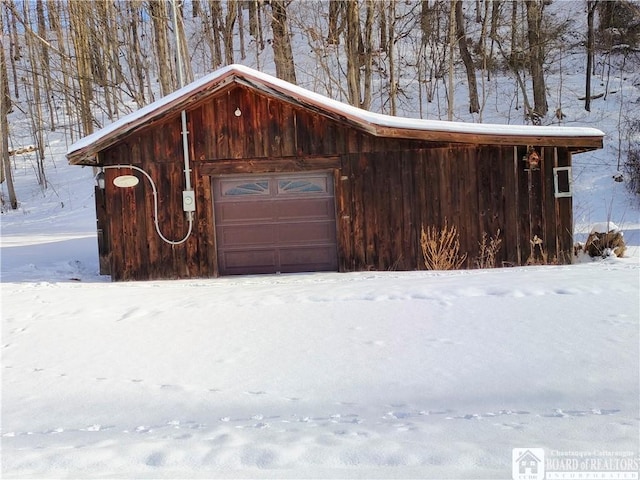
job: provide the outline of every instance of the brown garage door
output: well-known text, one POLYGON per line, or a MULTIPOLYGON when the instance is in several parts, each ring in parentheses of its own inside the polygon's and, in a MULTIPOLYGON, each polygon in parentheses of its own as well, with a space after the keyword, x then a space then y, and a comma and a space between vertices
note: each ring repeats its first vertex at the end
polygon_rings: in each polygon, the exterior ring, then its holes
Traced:
POLYGON ((333 180, 329 173, 306 173, 294 175, 262 175, 222 176, 213 179, 215 219, 219 269, 221 274, 234 274, 283 273, 313 271, 329 271, 337 269, 336 231, 333 180))

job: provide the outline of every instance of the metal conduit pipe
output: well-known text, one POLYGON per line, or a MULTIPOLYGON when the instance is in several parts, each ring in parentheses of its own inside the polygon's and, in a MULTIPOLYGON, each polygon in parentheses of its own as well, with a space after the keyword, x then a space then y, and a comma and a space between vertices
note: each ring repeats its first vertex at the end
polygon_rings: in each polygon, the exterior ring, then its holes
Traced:
MULTIPOLYGON (((189 151, 187 121, 186 112, 183 108, 181 112, 182 136, 184 164, 185 188, 183 192, 183 210, 186 212, 188 219, 193 220, 195 208, 195 198, 191 182, 190 156, 189 151)), ((185 80, 184 77, 182 51, 178 33, 179 24, 177 14, 176 0, 171 0, 176 48, 177 68, 179 87, 183 89, 185 80)))
POLYGON ((172 245, 178 245, 184 243, 190 236, 193 230, 193 216, 189 214, 187 218, 189 225, 188 230, 185 236, 179 240, 171 240, 164 236, 160 228, 158 221, 158 197, 156 185, 151 176, 141 168, 133 165, 126 165, 114 165, 102 166, 100 172, 96 175, 96 179, 104 175, 102 170, 107 169, 132 169, 141 172, 151 184, 154 203, 154 208, 153 217, 155 229, 160 238, 165 242, 172 245))

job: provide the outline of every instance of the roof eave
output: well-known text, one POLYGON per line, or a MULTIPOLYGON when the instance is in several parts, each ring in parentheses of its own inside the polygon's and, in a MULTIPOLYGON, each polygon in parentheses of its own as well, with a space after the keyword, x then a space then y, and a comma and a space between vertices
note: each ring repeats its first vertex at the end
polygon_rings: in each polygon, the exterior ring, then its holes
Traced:
POLYGON ((482 145, 499 145, 504 146, 525 145, 559 147, 567 147, 571 152, 595 150, 603 148, 603 136, 563 136, 557 135, 553 136, 537 135, 505 134, 490 134, 446 131, 442 130, 429 130, 398 128, 378 125, 375 130, 375 135, 381 137, 411 139, 440 142, 482 145))
POLYGON ((178 112, 197 102, 205 96, 228 87, 234 80, 236 74, 233 70, 229 71, 217 78, 216 81, 204 84, 197 90, 188 92, 152 110, 148 114, 136 118, 133 122, 123 124, 109 134, 84 147, 68 153, 66 157, 70 165, 98 165, 97 154, 117 143, 122 139, 154 124, 159 121, 166 119, 167 113, 178 112))
POLYGON ((183 110, 197 103, 210 94, 221 91, 233 84, 242 84, 326 116, 378 137, 412 139, 441 143, 481 145, 528 145, 564 147, 575 153, 603 148, 603 137, 598 135, 546 135, 542 134, 506 133, 441 130, 437 128, 410 128, 406 126, 393 126, 377 121, 377 117, 368 118, 353 112, 351 108, 342 108, 328 98, 326 102, 320 102, 312 96, 306 96, 294 88, 287 89, 281 85, 279 80, 271 81, 244 68, 231 66, 221 74, 171 99, 156 107, 148 106, 149 111, 145 114, 123 123, 108 133, 67 154, 68 162, 73 165, 99 165, 98 153, 112 146, 126 137, 167 118, 167 114, 183 110))

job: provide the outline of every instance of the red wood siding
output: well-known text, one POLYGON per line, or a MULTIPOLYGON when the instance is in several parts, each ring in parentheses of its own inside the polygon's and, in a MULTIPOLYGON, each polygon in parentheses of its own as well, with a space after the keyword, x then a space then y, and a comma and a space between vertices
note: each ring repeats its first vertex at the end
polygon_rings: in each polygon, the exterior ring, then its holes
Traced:
MULTIPOLYGON (((530 240, 538 234, 551 261, 570 262, 572 245, 571 199, 553 197, 553 166, 570 166, 570 154, 566 148, 541 148, 541 170, 527 173, 521 160, 527 146, 453 145, 425 141, 375 137, 356 128, 347 121, 341 122, 235 83, 190 107, 187 113, 193 186, 197 200, 193 234, 184 244, 172 246, 162 241, 154 231, 152 188, 138 172, 106 170, 107 186, 104 197, 96 195, 99 206, 98 226, 107 242, 101 245, 101 264, 114 280, 202 277, 219 276, 211 178, 215 175, 271 172, 332 171, 335 185, 336 228, 339 270, 344 271, 374 269, 423 269, 419 240, 421 226, 449 224, 458 228, 462 250, 469 254, 468 266, 473 266, 482 232, 493 236, 499 228, 503 242, 498 262, 523 265, 530 256, 530 240), (118 189, 110 182, 121 173, 134 174, 141 180, 136 188, 118 189)), ((184 180, 180 118, 177 114, 123 139, 100 154, 103 165, 132 164, 146 170, 157 183, 159 197, 158 220, 163 234, 170 239, 182 239, 188 226, 182 207, 184 180)))

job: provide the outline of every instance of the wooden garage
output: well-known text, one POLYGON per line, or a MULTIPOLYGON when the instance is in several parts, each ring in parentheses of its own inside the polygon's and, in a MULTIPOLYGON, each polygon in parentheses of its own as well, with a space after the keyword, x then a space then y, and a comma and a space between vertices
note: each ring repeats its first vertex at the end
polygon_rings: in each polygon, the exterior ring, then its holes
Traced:
POLYGON ((409 270, 425 268, 419 239, 422 227, 453 225, 457 230, 461 253, 468 255, 464 267, 474 268, 482 236, 500 234, 497 265, 522 265, 536 261, 571 263, 573 242, 571 155, 602 147, 603 133, 598 129, 474 124, 398 118, 360 110, 243 66, 231 65, 215 72, 75 143, 67 154, 70 164, 95 166, 97 227, 101 272, 117 280, 208 277, 231 274, 256 274, 314 271, 409 270))

